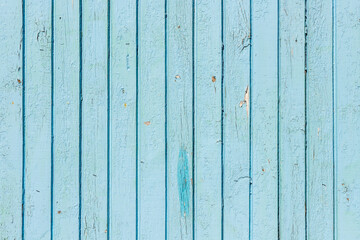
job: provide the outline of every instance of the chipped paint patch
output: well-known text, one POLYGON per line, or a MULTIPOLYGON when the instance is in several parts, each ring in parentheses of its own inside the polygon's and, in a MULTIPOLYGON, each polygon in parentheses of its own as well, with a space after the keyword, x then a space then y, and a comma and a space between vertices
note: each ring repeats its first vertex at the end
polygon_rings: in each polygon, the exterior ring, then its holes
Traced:
POLYGON ((178 161, 177 172, 177 179, 178 185, 179 197, 181 216, 186 217, 189 213, 190 191, 190 181, 189 174, 188 159, 186 150, 184 148, 180 148, 178 161))
POLYGON ((249 117, 249 109, 250 105, 249 100, 249 87, 248 85, 245 91, 244 100, 241 101, 239 105, 241 108, 246 102, 246 107, 247 117, 249 117))
POLYGON ((151 122, 149 121, 147 121, 143 123, 147 126, 149 126, 151 122))

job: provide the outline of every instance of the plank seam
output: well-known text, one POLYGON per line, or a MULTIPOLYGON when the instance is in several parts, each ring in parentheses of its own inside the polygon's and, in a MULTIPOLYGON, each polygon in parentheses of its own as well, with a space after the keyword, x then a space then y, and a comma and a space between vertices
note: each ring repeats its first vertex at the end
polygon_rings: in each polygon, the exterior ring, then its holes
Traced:
POLYGON ((138 78, 139 72, 138 74, 139 67, 139 63, 138 65, 139 59, 139 51, 138 53, 139 45, 139 0, 136 0, 136 118, 136 160, 136 211, 136 240, 140 239, 139 238, 139 187, 139 183, 138 179, 139 175, 138 157, 139 153, 139 138, 138 134, 139 132, 138 119, 139 121, 138 115, 139 95, 138 93, 139 89, 139 83, 138 85, 139 80, 138 78))
POLYGON ((337 123, 336 119, 337 115, 336 102, 336 23, 335 25, 336 17, 336 0, 332 0, 332 132, 332 147, 333 175, 333 232, 333 240, 337 240, 337 195, 336 197, 337 189, 337 149, 336 151, 337 141, 336 137, 337 133, 337 123))
POLYGON ((81 226, 82 216, 82 103, 83 99, 82 92, 82 43, 83 45, 82 36, 82 0, 79 0, 79 114, 79 166, 79 197, 79 228, 79 240, 81 240, 81 232, 82 224, 81 226))
POLYGON ((110 160, 111 162, 110 155, 110 123, 111 111, 110 113, 111 108, 110 103, 111 105, 110 94, 110 47, 111 49, 110 42, 110 7, 111 1, 109 0, 107 2, 107 233, 107 239, 109 240, 110 238, 110 229, 111 231, 110 224, 110 160))
POLYGON ((280 240, 280 0, 277 0, 277 222, 278 240, 280 240))
POLYGON ((165 113, 165 147, 165 180, 165 231, 165 240, 167 239, 168 231, 168 218, 167 220, 168 214, 168 208, 167 210, 168 205, 167 201, 168 201, 168 153, 168 146, 167 139, 168 135, 167 120, 167 104, 168 98, 167 83, 168 70, 167 65, 168 58, 167 57, 167 23, 167 0, 165 0, 164 2, 165 20, 164 18, 165 23, 164 30, 165 35, 164 33, 165 57, 165 64, 164 68, 165 82, 165 105, 164 109, 165 113))
POLYGON ((224 238, 224 60, 225 62, 224 53, 224 47, 225 49, 224 40, 224 0, 221 0, 221 53, 221 239, 223 240, 224 238))
POLYGON ((53 215, 54 207, 54 201, 53 203, 54 195, 54 0, 51 0, 51 150, 50 148, 51 154, 51 176, 50 185, 51 191, 50 202, 51 200, 50 207, 50 239, 52 240, 53 238, 53 229, 54 213, 53 215))
POLYGON ((196 191, 195 185, 196 181, 195 172, 195 10, 196 12, 195 0, 192 0, 192 177, 193 181, 192 186, 192 239, 195 240, 195 216, 196 212, 195 205, 195 189, 196 191))
POLYGON ((249 240, 253 239, 252 238, 252 66, 252 43, 253 45, 252 36, 252 29, 253 25, 252 22, 253 12, 252 14, 253 8, 253 2, 254 1, 250 0, 249 8, 250 22, 250 36, 249 57, 249 88, 249 139, 249 240))
POLYGON ((304 5, 305 5, 304 14, 304 68, 304 109, 305 119, 304 144, 304 163, 305 177, 304 175, 305 180, 304 187, 305 187, 304 191, 305 197, 305 230, 305 240, 307 240, 308 236, 307 227, 308 229, 308 219, 307 208, 308 196, 307 191, 308 187, 308 163, 307 165, 308 158, 307 153, 308 155, 308 146, 307 141, 308 143, 308 128, 307 124, 308 120, 307 109, 308 108, 307 99, 308 91, 307 86, 308 88, 307 79, 307 41, 308 37, 307 22, 307 12, 308 2, 309 1, 305 0, 304 5))
POLYGON ((22 217, 21 236, 22 240, 24 240, 25 230, 25 176, 25 149, 26 145, 25 138, 25 131, 26 125, 25 116, 26 118, 25 111, 25 95, 26 91, 25 86, 26 88, 25 79, 25 29, 26 25, 25 18, 25 1, 27 0, 22 0, 22 79, 23 83, 22 88, 22 217))

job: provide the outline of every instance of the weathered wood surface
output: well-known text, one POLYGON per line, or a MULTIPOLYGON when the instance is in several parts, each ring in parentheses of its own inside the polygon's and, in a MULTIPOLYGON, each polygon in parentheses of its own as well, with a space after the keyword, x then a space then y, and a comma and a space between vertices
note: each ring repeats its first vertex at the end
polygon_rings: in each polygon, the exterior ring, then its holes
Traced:
POLYGON ((79 226, 79 158, 80 154, 79 149, 79 104, 80 100, 79 95, 80 86, 79 75, 80 64, 79 57, 79 49, 80 45, 79 38, 79 1, 69 2, 65 2, 56 1, 54 7, 53 23, 56 30, 54 34, 53 65, 53 107, 54 111, 53 120, 53 177, 53 189, 57 189, 53 193, 53 239, 71 239, 75 236, 78 236, 79 226))
POLYGON ((22 87, 23 81, 23 66, 22 62, 23 58, 22 23, 22 9, 21 0, 8 2, 4 1, 0 2, 0 28, 2 32, 0 36, 0 42, 2 46, 0 49, 1 62, 0 67, 0 233, 1 239, 20 239, 22 234, 22 174, 23 130, 23 124, 22 120, 23 108, 23 103, 22 99, 23 95, 22 87))
POLYGON ((243 0, 202 1, 198 0, 77 0, 59 1, 14 0, 0 2, 0 239, 157 239, 191 240, 211 239, 248 240, 276 239, 307 240, 330 239, 339 240, 360 239, 360 151, 358 146, 360 141, 360 5, 359 1, 243 0))
POLYGON ((250 148, 251 146, 250 159, 251 168, 249 173, 250 179, 250 189, 249 200, 250 204, 249 229, 250 229, 249 238, 254 239, 277 239, 278 233, 278 165, 278 115, 279 111, 278 104, 278 43, 278 14, 278 5, 276 1, 267 0, 265 1, 254 1, 252 6, 251 17, 251 80, 251 84, 249 90, 251 135, 250 148), (262 224, 267 221, 266 225, 262 224))
POLYGON ((24 174, 23 178, 24 184, 23 189, 24 193, 23 218, 23 234, 25 239, 48 239, 51 237, 52 193, 52 98, 52 70, 51 63, 52 59, 51 2, 43 0, 39 1, 35 0, 31 0, 26 3, 24 7, 25 14, 24 27, 25 34, 24 39, 24 77, 23 81, 24 93, 23 111, 24 115, 23 123, 24 135, 23 139, 24 145, 24 163, 23 161, 24 174))
POLYGON ((332 239, 334 230, 333 219, 334 208, 333 207, 333 145, 333 98, 332 45, 333 41, 332 28, 332 5, 323 0, 307 1, 307 12, 308 16, 307 21, 307 72, 306 76, 307 84, 306 88, 307 102, 306 110, 307 112, 307 169, 307 231, 308 239, 332 239))

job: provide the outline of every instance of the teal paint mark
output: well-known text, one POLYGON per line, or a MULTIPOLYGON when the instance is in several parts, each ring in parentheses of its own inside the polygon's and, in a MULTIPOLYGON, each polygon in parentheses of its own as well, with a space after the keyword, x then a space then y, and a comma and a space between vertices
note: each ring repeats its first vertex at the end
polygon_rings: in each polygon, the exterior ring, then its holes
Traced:
POLYGON ((179 196, 181 215, 185 218, 189 213, 190 190, 190 183, 189 174, 188 159, 186 150, 182 148, 180 148, 178 161, 177 176, 177 177, 179 196))

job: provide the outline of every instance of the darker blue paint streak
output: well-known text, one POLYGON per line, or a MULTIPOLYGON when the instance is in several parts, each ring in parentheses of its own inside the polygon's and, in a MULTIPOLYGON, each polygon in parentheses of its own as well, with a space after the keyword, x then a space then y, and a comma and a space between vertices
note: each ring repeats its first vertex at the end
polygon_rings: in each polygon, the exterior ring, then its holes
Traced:
POLYGON ((189 173, 188 160, 187 153, 185 149, 181 148, 179 152, 178 164, 177 171, 177 180, 178 184, 179 198, 181 214, 184 218, 185 217, 189 214, 190 192, 190 184, 189 173))

